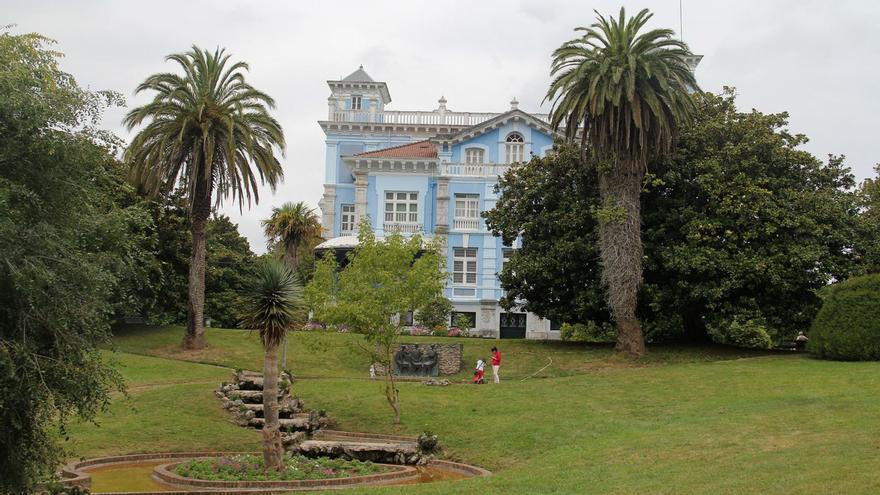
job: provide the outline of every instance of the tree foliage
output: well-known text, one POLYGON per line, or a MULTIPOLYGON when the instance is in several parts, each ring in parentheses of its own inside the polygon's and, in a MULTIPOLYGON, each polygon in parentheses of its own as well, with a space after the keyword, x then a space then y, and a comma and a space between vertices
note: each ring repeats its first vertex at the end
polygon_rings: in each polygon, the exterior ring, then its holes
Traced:
POLYGON ((367 345, 365 349, 371 360, 384 368, 386 398, 395 415, 395 423, 400 423, 400 408, 399 393, 395 382, 393 360, 402 326, 399 316, 433 298, 440 297, 447 277, 437 245, 425 242, 419 234, 406 237, 397 232, 378 240, 365 218, 361 223, 358 236, 359 244, 349 255, 349 263, 339 273, 335 256, 331 252, 318 262, 312 281, 306 288, 306 301, 317 319, 325 323, 347 326, 353 331, 364 335, 367 345))
MULTIPOLYGON (((159 274, 150 281, 151 285, 142 287, 143 291, 154 295, 154 299, 143 298, 140 310, 126 314, 144 316, 150 323, 185 323, 187 314, 188 276, 192 243, 185 205, 177 194, 168 197, 158 198, 149 205, 154 224, 153 230, 158 241, 153 255, 159 274)), ((212 242, 207 246, 205 288, 205 317, 212 319, 212 325, 228 328, 237 328, 242 317, 240 310, 241 294, 254 285, 257 273, 257 258, 251 250, 248 242, 228 216, 215 213, 207 220, 206 231, 212 242)))
MULTIPOLYGON (((698 110, 693 123, 684 127, 674 152, 669 158, 652 161, 642 197, 645 225, 645 280, 640 297, 639 315, 645 322, 649 341, 687 338, 698 341, 709 337, 709 326, 715 339, 734 343, 728 336, 759 324, 776 341, 808 327, 821 302, 815 292, 830 281, 843 279, 862 270, 854 247, 865 239, 859 231, 859 198, 853 191, 854 179, 839 157, 831 157, 826 164, 798 148, 807 138, 787 131, 787 115, 737 111, 732 89, 722 95, 694 94, 698 110)), ((508 242, 521 233, 522 247, 505 266, 500 278, 510 298, 525 299, 527 309, 547 318, 576 323, 605 323, 611 318, 600 291, 597 234, 600 199, 597 189, 597 172, 579 164, 575 150, 562 146, 546 158, 538 158, 508 173, 499 183, 501 195, 495 209, 486 214, 488 226, 508 242)))
POLYGON ((863 273, 880 273, 880 164, 876 164, 874 169, 876 176, 865 180, 860 188, 860 193, 862 213, 861 217, 862 221, 861 228, 863 242, 859 246, 858 251, 862 260, 863 273))
POLYGON ((300 249, 305 246, 311 250, 320 239, 322 228, 319 219, 312 208, 303 202, 286 202, 280 207, 273 208, 270 218, 263 220, 262 224, 267 238, 270 250, 276 245, 283 250, 283 258, 293 270, 297 270, 300 264, 300 249))
POLYGON ((674 37, 674 31, 667 29, 643 29, 653 15, 646 8, 630 19, 621 7, 618 18, 597 15, 597 21, 589 27, 575 28, 582 35, 565 43, 554 51, 551 73, 553 79, 545 99, 552 101, 550 120, 554 129, 564 126, 565 135, 571 142, 580 134, 581 147, 598 165, 598 182, 601 205, 598 226, 602 281, 607 288, 606 295, 617 329, 616 350, 632 358, 640 358, 644 353, 644 337, 636 314, 639 290, 642 280, 643 245, 641 236, 640 195, 648 158, 667 154, 671 149, 679 127, 688 121, 695 108, 688 93, 698 87, 686 60, 692 55, 686 44, 674 37))
POLYGON ((96 127, 105 106, 122 103, 117 93, 85 91, 57 65, 60 54, 50 49, 52 41, 36 34, 15 35, 0 31, 0 249, 0 493, 31 493, 34 483, 51 475, 65 454, 57 434, 73 416, 89 420, 108 403, 111 391, 121 387, 121 378, 105 361, 98 348, 109 340, 109 322, 115 310, 125 307, 144 270, 140 263, 149 257, 150 238, 141 234, 150 218, 143 209, 117 199, 135 197, 122 178, 120 166, 113 157, 120 143, 113 135, 96 127))

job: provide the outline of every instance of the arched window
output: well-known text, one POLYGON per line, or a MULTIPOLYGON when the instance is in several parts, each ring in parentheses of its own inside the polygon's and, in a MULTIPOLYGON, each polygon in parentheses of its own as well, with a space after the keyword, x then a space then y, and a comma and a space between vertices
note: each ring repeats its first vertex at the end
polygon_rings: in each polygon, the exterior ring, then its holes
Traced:
POLYGON ((523 161, 524 151, 524 139, 522 135, 516 132, 513 132, 506 137, 506 149, 507 163, 514 163, 523 161))

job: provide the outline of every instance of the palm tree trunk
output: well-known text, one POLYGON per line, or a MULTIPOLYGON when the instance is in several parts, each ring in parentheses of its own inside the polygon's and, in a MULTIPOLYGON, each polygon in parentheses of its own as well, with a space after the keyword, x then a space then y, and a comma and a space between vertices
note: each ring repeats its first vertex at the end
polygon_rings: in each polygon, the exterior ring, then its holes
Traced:
POLYGON ((281 470, 283 450, 280 431, 279 418, 278 389, 278 349, 276 344, 265 349, 265 354, 263 374, 263 410, 265 423, 262 431, 263 439, 263 449, 264 461, 267 469, 281 470))
POLYGON ((599 172, 599 186, 603 209, 599 225, 599 239, 603 281, 607 288, 609 304, 617 326, 617 340, 615 350, 633 359, 641 358, 645 352, 645 344, 641 328, 636 316, 638 293, 642 280, 642 265, 643 249, 640 232, 640 195, 644 173, 644 166, 636 160, 621 160, 613 170, 599 172))
POLYGON ((211 193, 210 186, 202 185, 196 187, 192 209, 190 214, 192 241, 192 250, 189 274, 187 317, 187 327, 182 346, 186 349, 201 349, 207 346, 204 331, 205 276, 206 266, 206 225, 210 213, 211 193))

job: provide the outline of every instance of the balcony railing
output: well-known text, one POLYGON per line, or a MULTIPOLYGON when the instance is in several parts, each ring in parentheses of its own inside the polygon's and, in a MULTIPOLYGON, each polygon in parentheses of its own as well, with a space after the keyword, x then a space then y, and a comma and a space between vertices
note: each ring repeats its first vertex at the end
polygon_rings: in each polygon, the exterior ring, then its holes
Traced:
MULTIPOLYGON (((498 113, 445 112, 437 111, 392 111, 358 110, 332 110, 330 120, 340 122, 353 122, 376 123, 418 125, 439 125, 468 127, 482 123, 499 115, 498 113)), ((549 117, 545 114, 532 114, 537 118, 547 121, 549 117)))
POLYGON ((440 176, 471 177, 497 177, 507 172, 512 165, 510 164, 471 164, 449 163, 442 163, 440 166, 440 176))
POLYGON ((383 222, 383 230, 387 233, 393 232, 397 231, 401 233, 407 233, 409 234, 421 232, 423 231, 422 224, 417 223, 399 222, 383 222))
POLYGON ((480 229, 480 219, 476 218, 455 218, 453 222, 453 226, 454 230, 458 230, 477 231, 480 229))

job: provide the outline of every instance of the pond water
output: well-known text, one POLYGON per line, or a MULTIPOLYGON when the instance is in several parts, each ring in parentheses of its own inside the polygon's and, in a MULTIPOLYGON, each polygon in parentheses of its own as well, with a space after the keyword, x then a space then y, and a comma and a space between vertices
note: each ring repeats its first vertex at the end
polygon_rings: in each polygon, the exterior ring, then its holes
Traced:
POLYGON ((404 485, 445 481, 450 481, 463 479, 468 477, 467 475, 454 471, 446 470, 430 467, 421 466, 417 468, 420 474, 419 478, 400 482, 395 484, 404 485))
POLYGON ((121 492, 174 491, 179 489, 167 486, 155 480, 151 476, 154 467, 169 462, 168 458, 154 461, 144 461, 128 463, 121 463, 104 466, 82 469, 91 475, 92 482, 91 493, 121 492))
MULTIPOLYGON (((113 492, 138 492, 177 491, 181 489, 167 486, 153 479, 151 475, 154 467, 171 461, 168 459, 155 460, 127 463, 121 463, 98 467, 82 469, 91 475, 92 479, 91 492, 95 494, 113 492)), ((395 485, 406 485, 446 481, 452 481, 467 478, 468 476, 458 472, 430 467, 418 467, 420 476, 415 479, 391 483, 395 485)))

